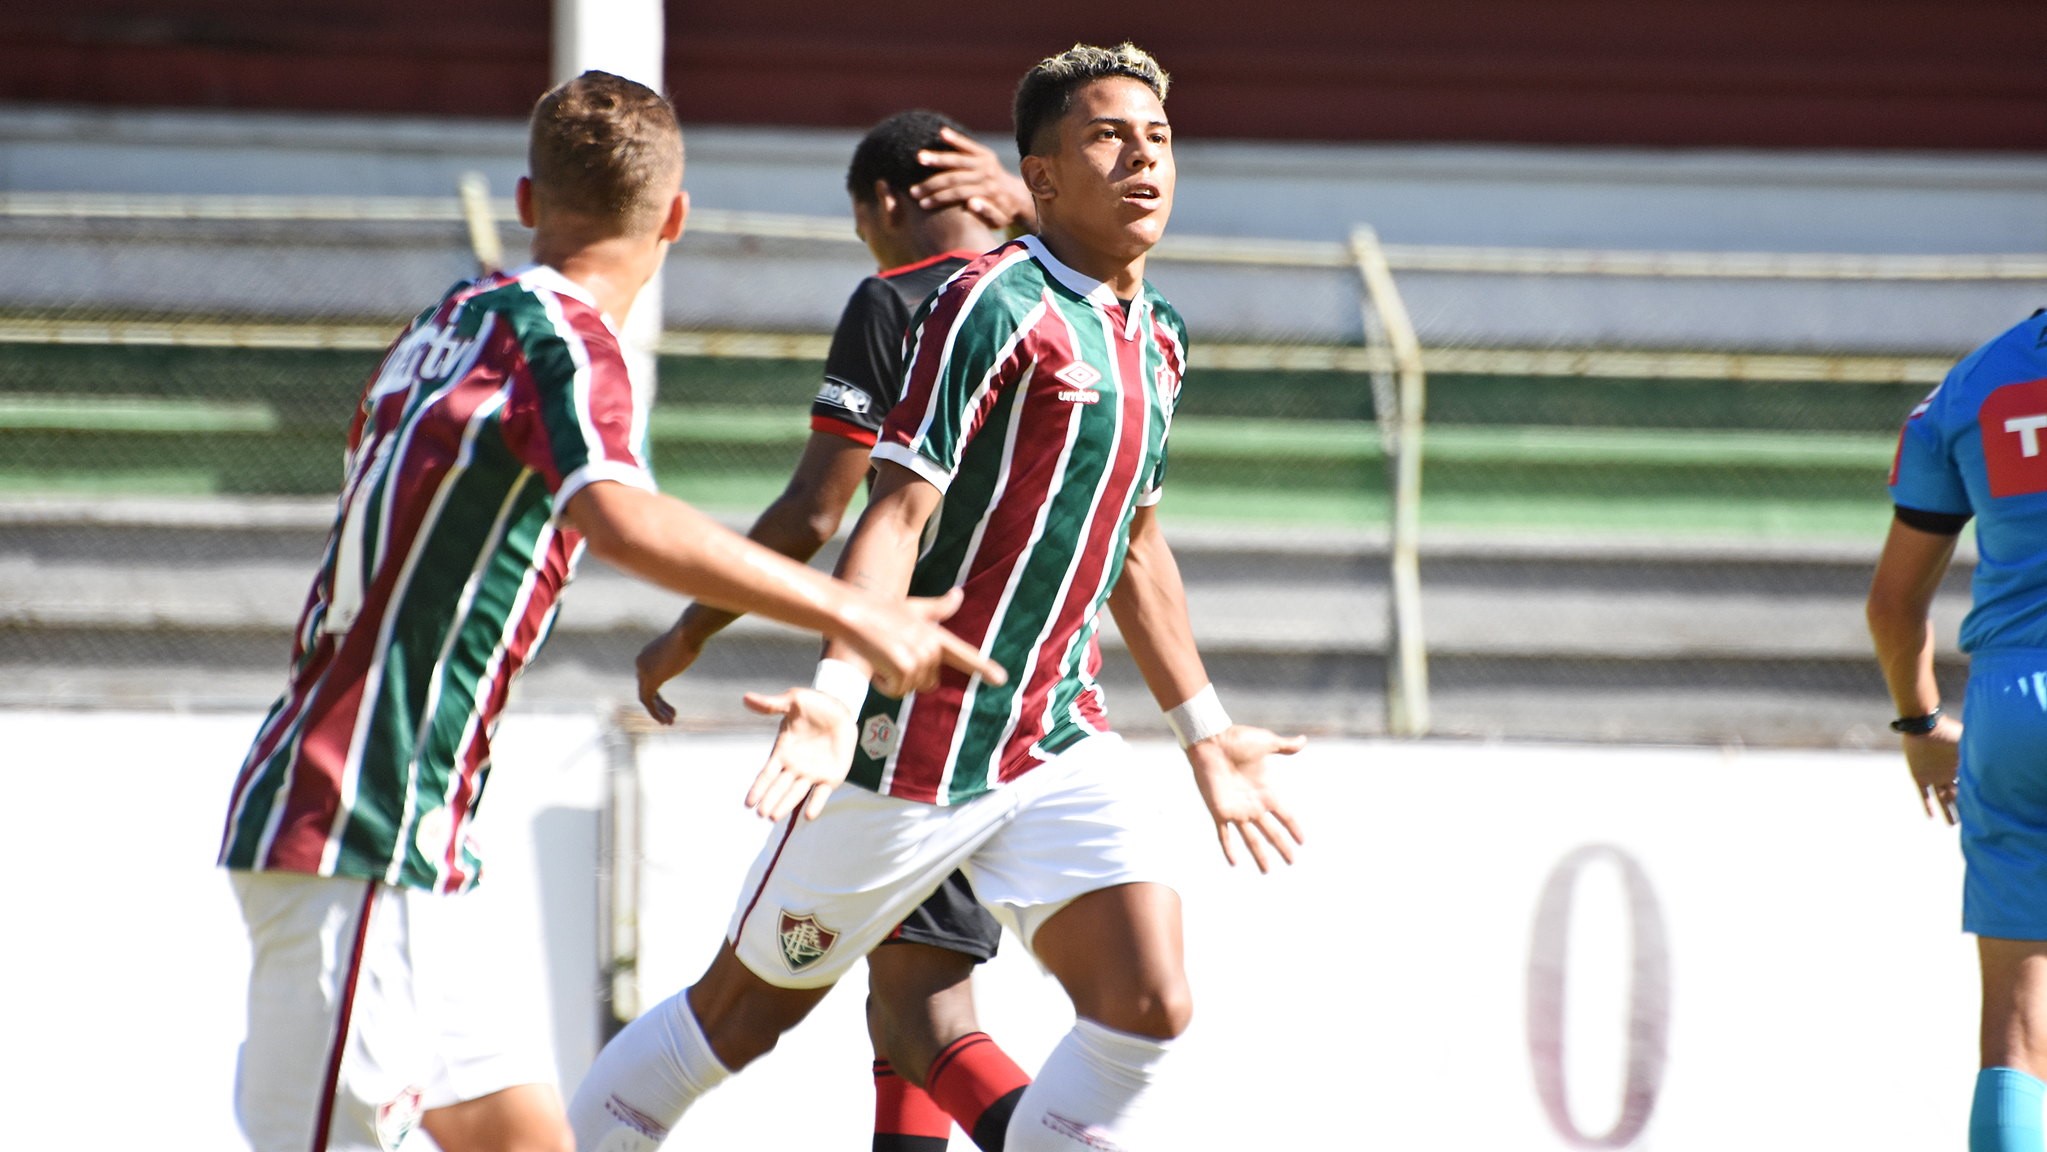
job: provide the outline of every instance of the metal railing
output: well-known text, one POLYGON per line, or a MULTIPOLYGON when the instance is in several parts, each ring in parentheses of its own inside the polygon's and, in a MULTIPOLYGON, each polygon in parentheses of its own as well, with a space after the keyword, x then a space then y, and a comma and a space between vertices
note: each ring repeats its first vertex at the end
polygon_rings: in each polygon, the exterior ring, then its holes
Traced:
MULTIPOLYGON (((1387 551, 1386 730, 1397 735, 1422 735, 1431 729, 1430 674, 1421 608, 1420 533, 1429 376, 1871 384, 1933 384, 1951 364, 1941 356, 1595 348, 1425 346, 1397 283, 1401 274, 1643 279, 1930 283, 2047 281, 2047 256, 1653 252, 1386 244, 1362 226, 1344 241, 1267 240, 1175 235, 1152 253, 1159 262, 1266 268, 1313 269, 1356 276, 1364 337, 1362 344, 1201 343, 1194 352, 1198 366, 1218 370, 1351 373, 1372 381, 1378 455, 1387 475, 1387 551)), ((517 218, 512 204, 472 177, 448 197, 0 194, 0 220, 392 223, 461 225, 478 264, 495 267, 504 261, 499 226, 517 218)), ((390 325, 183 317, 0 315, 0 344, 375 351, 389 343, 390 325)), ((668 355, 778 361, 823 359, 830 337, 817 332, 681 331, 662 334, 659 350, 668 355)), ((860 243, 846 219, 699 208, 689 219, 697 235, 814 242, 854 248, 860 243)), ((1446 449, 1464 442, 1446 435, 1446 449)))

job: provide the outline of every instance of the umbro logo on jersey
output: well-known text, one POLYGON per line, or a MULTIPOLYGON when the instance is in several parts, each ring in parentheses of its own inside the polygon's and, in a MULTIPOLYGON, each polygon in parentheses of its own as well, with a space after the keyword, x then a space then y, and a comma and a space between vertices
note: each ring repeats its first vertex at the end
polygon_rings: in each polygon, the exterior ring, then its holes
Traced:
POLYGON ((1102 379, 1102 374, 1088 363, 1075 361, 1052 373, 1054 378, 1073 387, 1056 392, 1057 400, 1070 403, 1093 404, 1099 402, 1101 394, 1092 387, 1102 379))
POLYGON ((1101 373, 1088 363, 1075 361, 1053 373, 1055 378, 1076 388, 1084 390, 1089 389, 1103 378, 1101 373))

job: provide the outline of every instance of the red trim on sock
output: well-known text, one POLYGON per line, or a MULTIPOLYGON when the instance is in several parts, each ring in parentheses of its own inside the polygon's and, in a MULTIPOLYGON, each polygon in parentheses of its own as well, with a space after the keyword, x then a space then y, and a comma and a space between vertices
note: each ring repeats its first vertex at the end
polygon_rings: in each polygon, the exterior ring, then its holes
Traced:
POLYGON ((926 1078, 927 1092, 965 1131, 972 1133, 981 1117, 990 1105, 1031 1082, 1029 1077, 986 1033, 976 1032, 963 1036, 944 1048, 934 1060, 926 1078))
POLYGON ((898 1075, 887 1061, 875 1061, 874 1066, 875 1088, 875 1112, 874 1131, 879 1134, 918 1136, 950 1139, 954 1118, 937 1105, 925 1091, 898 1075))

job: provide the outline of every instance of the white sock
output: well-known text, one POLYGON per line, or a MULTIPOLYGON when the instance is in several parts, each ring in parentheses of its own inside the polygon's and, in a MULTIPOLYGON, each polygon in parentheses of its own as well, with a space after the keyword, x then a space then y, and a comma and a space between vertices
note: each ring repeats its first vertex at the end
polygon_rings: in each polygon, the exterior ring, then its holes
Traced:
POLYGON ((1079 1019, 1046 1061, 1019 1101, 1007 1131, 1005 1152, 1143 1152, 1158 1145, 1148 1142, 1144 1104, 1172 1042, 1110 1030, 1087 1019, 1079 1019))
POLYGON ((687 1003, 686 994, 679 992, 628 1025, 603 1048, 569 1104, 568 1114, 579 1152, 653 1152, 694 1100, 724 1081, 731 1073, 717 1059, 687 1003))

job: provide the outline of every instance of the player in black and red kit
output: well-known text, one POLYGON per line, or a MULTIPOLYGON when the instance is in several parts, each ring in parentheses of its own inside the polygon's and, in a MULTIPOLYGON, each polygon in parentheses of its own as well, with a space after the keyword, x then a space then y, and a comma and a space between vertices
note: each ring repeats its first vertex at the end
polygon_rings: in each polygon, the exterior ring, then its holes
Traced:
MULTIPOLYGON (((960 268, 1001 240, 989 225, 1027 226, 1031 201, 1019 182, 947 117, 921 109, 897 114, 873 128, 857 147, 847 175, 857 230, 883 271, 862 281, 844 308, 828 352, 822 386, 812 404, 810 437, 787 487, 748 532, 753 539, 792 558, 808 560, 833 536, 852 497, 865 481, 878 430, 901 394, 906 334, 915 309, 960 268)), ((1029 1078, 978 1026, 971 989, 972 968, 995 955, 1000 926, 976 900, 964 876, 956 872, 869 957, 868 1023, 875 1047, 876 1113, 873 1152, 943 1152, 954 1120, 982 1149, 999 1152, 1011 1113, 1029 1078)), ((698 603, 641 652, 636 664, 640 699, 653 717, 669 724, 675 712, 658 694, 660 686, 692 665, 707 640, 737 617, 698 603)))

